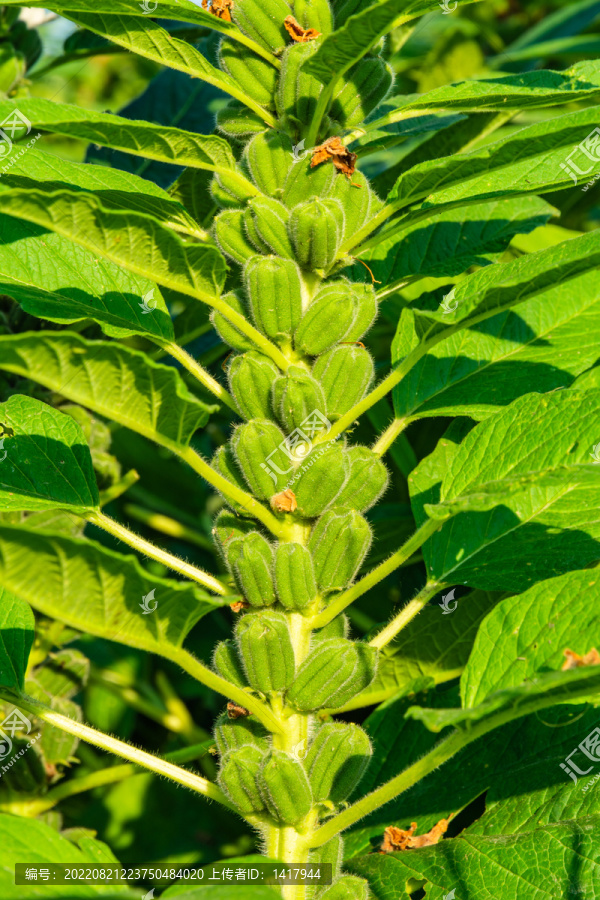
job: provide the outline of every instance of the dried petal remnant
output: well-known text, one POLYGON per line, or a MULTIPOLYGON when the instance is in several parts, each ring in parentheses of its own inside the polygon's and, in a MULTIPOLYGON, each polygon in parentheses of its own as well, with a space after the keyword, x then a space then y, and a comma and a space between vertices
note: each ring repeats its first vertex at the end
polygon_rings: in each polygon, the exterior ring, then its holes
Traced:
POLYGON ((208 11, 217 17, 222 19, 228 22, 232 22, 230 11, 233 6, 233 0, 211 0, 210 7, 208 0, 202 0, 202 8, 208 11))
POLYGON ((284 20, 284 27, 293 40, 300 43, 308 42, 320 36, 320 32, 313 28, 305 29, 301 26, 293 16, 289 15, 284 20))
POLYGON ((247 717, 251 715, 250 711, 242 706, 230 701, 227 704, 227 712, 228 718, 233 719, 237 719, 241 717, 247 717))
POLYGON ((286 490, 273 496, 270 501, 270 505, 275 511, 284 512, 294 512, 297 508, 297 503, 295 493, 290 489, 286 489, 286 490))
POLYGON ((244 609, 249 608, 250 604, 244 600, 240 600, 232 603, 230 605, 231 610, 235 613, 241 612, 244 609))
POLYGON ((354 174, 357 154, 351 152, 343 145, 339 137, 331 137, 313 150, 310 164, 311 168, 315 167, 323 162, 331 159, 337 170, 350 177, 354 174))
POLYGON ((567 648, 563 651, 566 658, 561 670, 565 671, 581 667, 596 665, 600 664, 600 655, 596 648, 592 648, 586 654, 582 656, 567 648))
POLYGON ((394 826, 390 826, 385 829, 383 841, 381 845, 381 852, 386 853, 403 851, 409 849, 418 848, 437 844, 447 829, 451 816, 447 819, 442 819, 427 833, 423 835, 415 836, 415 832, 417 828, 417 823, 413 822, 409 829, 405 830, 394 826))

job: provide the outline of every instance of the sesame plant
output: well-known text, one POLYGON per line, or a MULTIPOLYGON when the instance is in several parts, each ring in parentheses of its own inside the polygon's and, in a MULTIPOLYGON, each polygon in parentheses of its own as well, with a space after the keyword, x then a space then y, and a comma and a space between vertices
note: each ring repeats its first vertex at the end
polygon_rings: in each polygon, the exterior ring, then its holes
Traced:
MULTIPOLYGON (((130 52, 211 86, 224 94, 212 134, 89 110, 4 89, 0 120, 18 114, 22 128, 0 168, 0 289, 9 310, 0 339, 4 400, 0 405, 0 685, 5 715, 17 708, 43 737, 0 781, 0 825, 6 862, 90 862, 115 858, 96 838, 69 837, 50 816, 68 798, 146 769, 187 788, 186 801, 231 810, 265 858, 289 866, 331 866, 332 882, 253 887, 256 898, 346 900, 418 897, 597 896, 599 804, 581 779, 599 763, 595 706, 600 688, 600 580, 600 367, 600 231, 567 222, 570 207, 600 172, 598 113, 600 63, 583 59, 566 68, 497 72, 412 94, 399 88, 391 61, 438 0, 216 0, 137 3, 127 0, 29 0, 29 6, 54 9, 80 27, 78 54, 97 46, 130 52), (105 728, 87 725, 75 698, 90 669, 81 636, 105 640, 164 660, 222 706, 210 737, 193 728, 181 698, 164 688, 163 699, 187 745, 169 753, 151 752, 105 728), (206 567, 104 510, 136 485, 137 472, 121 473, 107 449, 120 428, 156 444, 172 461, 174 506, 198 477, 212 490, 214 558, 206 567), (116 166, 61 160, 40 142, 15 154, 37 134, 61 136, 180 169, 167 188, 116 166), (128 761, 77 777, 73 763, 84 743, 128 761), (200 657, 185 642, 219 614, 231 629, 200 657), (227 348, 223 371, 185 348, 208 332, 227 348), (378 502, 395 489, 406 507, 376 531, 378 502), (395 330, 387 361, 373 355, 382 319, 395 330), (417 459, 410 440, 426 433, 434 437, 417 459), (402 603, 388 603, 390 585, 400 585, 402 603), (202 775, 183 764, 200 758, 202 775)), ((9 872, 3 897, 64 896, 63 887, 16 887, 9 872)), ((190 885, 182 896, 228 898, 242 887, 190 885)), ((567 28, 591 6, 588 1, 557 10, 552 28, 567 28)), ((96 886, 98 896, 140 896, 125 886, 96 886)), ((1 764, 26 738, 15 734, 3 744, 1 764)), ((14 26, 16 3, 2 5, 5 28, 14 26)), ((70 886, 69 898, 89 897, 88 887, 70 886)), ((136 707, 157 716, 148 694, 136 707)))

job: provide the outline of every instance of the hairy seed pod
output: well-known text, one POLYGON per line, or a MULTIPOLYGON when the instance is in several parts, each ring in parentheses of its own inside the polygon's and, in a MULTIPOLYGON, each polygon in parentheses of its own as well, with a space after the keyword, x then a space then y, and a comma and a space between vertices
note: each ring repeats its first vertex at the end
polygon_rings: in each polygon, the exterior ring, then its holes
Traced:
POLYGON ((372 755, 371 743, 365 731, 354 723, 329 722, 321 726, 310 745, 304 764, 309 778, 315 802, 329 800, 336 804, 346 799, 360 782, 372 755))
POLYGON ((243 2, 236 2, 232 8, 232 18, 236 25, 247 35, 266 49, 277 54, 285 47, 288 41, 287 33, 283 25, 284 19, 290 12, 290 8, 284 0, 243 0, 243 2))
POLYGON ((321 384, 325 394, 327 406, 327 415, 331 420, 335 420, 347 412, 364 397, 374 377, 374 364, 369 352, 362 347, 349 345, 339 345, 318 357, 313 367, 312 374, 321 384))
POLYGON ((292 147, 290 139, 282 133, 271 130, 255 136, 249 143, 245 152, 245 158, 252 177, 258 188, 265 194, 271 197, 280 197, 293 159, 292 147))
POLYGON ((244 227, 244 211, 240 209, 222 211, 214 220, 214 234, 216 242, 223 253, 241 265, 256 256, 256 249, 247 237, 244 227))
POLYGON ((234 566, 234 574, 237 585, 250 605, 258 608, 272 605, 276 599, 273 575, 273 568, 274 562, 272 545, 260 534, 256 532, 249 534, 242 539, 241 550, 234 566))
POLYGON ((336 499, 336 505, 352 507, 358 511, 363 512, 373 506, 385 490, 388 484, 389 477, 387 469, 379 457, 368 448, 363 446, 355 446, 346 451, 346 455, 350 468, 348 479, 344 487, 336 499))
POLYGON ((385 98, 393 83, 393 72, 387 63, 379 57, 372 56, 364 58, 350 69, 344 79, 345 83, 342 90, 336 95, 329 114, 347 128, 360 124, 379 103, 385 98))
POLYGON ((296 677, 287 694, 287 702, 300 711, 308 712, 324 708, 335 709, 342 706, 363 691, 375 677, 377 666, 377 651, 367 644, 338 638, 334 638, 316 644, 298 670, 296 677))
POLYGON ((251 197, 255 196, 255 191, 250 181, 247 180, 247 174, 238 167, 236 171, 230 170, 221 170, 219 174, 215 175, 215 179, 219 184, 222 190, 227 192, 232 198, 236 198, 239 206, 243 206, 251 197))
MULTIPOLYGON (((222 445, 215 453, 211 461, 211 466, 230 483, 242 490, 247 491, 247 486, 245 483, 230 446, 228 445, 222 445)), ((226 495, 220 492, 228 506, 235 512, 241 515, 248 515, 246 509, 238 503, 226 495)))
MULTIPOLYGON (((240 331, 220 312, 213 310, 210 317, 213 325, 223 342, 234 349, 244 351, 254 349, 254 343, 240 331)), ((221 297, 221 300, 241 315, 246 316, 247 314, 244 305, 239 297, 232 291, 221 297)))
POLYGON ((359 283, 352 283, 349 287, 354 303, 355 316, 351 327, 345 336, 344 340, 349 341, 358 341, 370 328, 377 316, 378 310, 378 306, 373 286, 359 283))
POLYGON ((275 552, 275 583, 277 595, 280 603, 287 609, 295 611, 303 610, 314 602, 317 596, 317 591, 312 558, 307 548, 297 543, 279 543, 275 552))
MULTIPOLYGON (((296 152, 298 159, 289 168, 283 190, 282 202, 290 209, 312 198, 326 198, 330 194, 337 176, 337 171, 332 164, 323 164, 310 168, 310 154, 304 149, 303 145, 297 145, 296 152)), ((344 178, 339 180, 348 181, 344 178)))
POLYGON ((368 882, 356 876, 348 875, 344 875, 331 885, 325 888, 319 895, 319 900, 365 900, 369 897, 368 882))
POLYGON ((243 216, 243 226, 247 237, 251 244, 262 254, 269 254, 271 251, 270 247, 262 240, 257 230, 255 220, 249 208, 245 208, 243 216))
POLYGON ((346 483, 349 473, 349 463, 345 452, 341 446, 337 444, 325 448, 317 446, 304 460, 300 470, 301 474, 294 486, 298 513, 302 516, 308 518, 314 518, 322 514, 328 506, 334 503, 346 483))
POLYGON ((350 627, 348 619, 345 613, 337 616, 325 626, 317 630, 312 633, 312 643, 328 640, 331 638, 347 638, 350 632, 350 627))
POLYGON ((229 751, 248 745, 253 745, 264 751, 269 750, 268 737, 265 727, 253 717, 242 717, 232 720, 225 711, 216 720, 214 731, 214 735, 219 754, 223 756, 229 751))
POLYGON ((294 470, 294 465, 285 450, 285 438, 280 429, 271 421, 256 419, 237 428, 232 438, 233 451, 245 479, 252 492, 261 499, 268 500, 276 493, 283 491, 294 470))
POLYGON ((269 611, 258 613, 247 613, 236 625, 235 633, 237 644, 244 669, 251 687, 264 694, 286 690, 293 680, 295 673, 295 659, 286 616, 282 612, 269 611))
POLYGON ((243 688, 248 686, 248 680, 243 669, 234 640, 225 640, 217 643, 213 655, 213 667, 217 673, 230 682, 238 686, 243 688))
POLYGON ((302 315, 302 296, 300 274, 294 261, 274 256, 254 256, 244 266, 244 279, 255 324, 266 336, 275 340, 290 339, 298 324, 302 315))
POLYGON ((289 219, 289 211, 281 202, 273 198, 257 197, 248 202, 248 211, 251 215, 254 228, 258 237, 267 247, 266 253, 273 253, 280 257, 293 259, 294 254, 287 228, 287 223, 289 219))
POLYGON ((332 876, 335 880, 341 871, 344 855, 344 843, 341 835, 337 835, 321 846, 309 852, 309 863, 324 864, 332 864, 332 876))
POLYGON ((301 26, 307 29, 312 27, 321 34, 326 35, 333 31, 333 14, 330 6, 328 0, 294 0, 293 5, 293 15, 301 26))
POLYGON ((262 765, 257 779, 262 799, 271 815, 280 822, 287 825, 296 825, 309 813, 312 806, 312 796, 307 777, 301 762, 283 751, 273 749, 262 765))
POLYGON ((17 52, 11 44, 5 43, 0 46, 0 91, 7 94, 23 77, 27 68, 25 56, 21 52, 17 52))
POLYGON ((265 806, 257 785, 257 778, 262 764, 265 758, 265 752, 258 747, 250 744, 229 751, 222 757, 221 764, 217 780, 219 785, 226 795, 244 815, 263 812, 265 806))
MULTIPOLYGON (((341 204, 344 214, 344 225, 343 242, 347 241, 354 236, 379 209, 382 204, 371 189, 368 181, 359 170, 355 170, 351 180, 345 177, 335 177, 327 195, 327 199, 335 199, 341 204)), ((365 268, 358 263, 354 266, 358 271, 365 268)), ((318 168, 325 168, 324 164, 318 168)))
POLYGON ((319 96, 324 87, 318 79, 304 71, 302 67, 305 62, 317 50, 317 45, 313 41, 306 43, 300 43, 289 45, 282 57, 282 66, 275 99, 276 110, 280 119, 291 124, 298 130, 314 116, 319 96))
POLYGON ((216 123, 218 130, 228 137, 237 140, 247 139, 248 135, 254 135, 265 130, 265 124, 262 118, 255 112, 237 100, 230 100, 227 104, 217 111, 216 118, 216 123))
POLYGON ((216 518, 213 526, 212 533, 223 560, 229 571, 233 573, 233 567, 241 551, 242 542, 245 536, 257 530, 255 520, 243 519, 227 511, 222 511, 216 518))
POLYGON ((254 418, 268 418, 271 413, 271 386, 273 382, 279 375, 279 369, 268 357, 256 351, 251 351, 234 358, 229 367, 228 373, 230 389, 233 395, 241 415, 248 420, 254 418))
POLYGON ((220 67, 225 70, 250 97, 265 108, 274 109, 274 97, 277 81, 277 70, 262 58, 248 50, 248 48, 235 41, 225 38, 220 41, 219 54, 220 67))
POLYGON ((294 336, 294 344, 296 349, 308 355, 316 356, 330 349, 344 339, 354 324, 357 314, 357 304, 354 287, 344 280, 325 283, 316 294, 300 322, 294 336))
POLYGON ((301 268, 311 270, 327 270, 335 260, 343 231, 343 214, 341 206, 337 201, 313 199, 297 206, 292 210, 288 228, 296 253, 296 258, 301 268))
POLYGON ((312 553, 317 583, 321 590, 328 591, 344 588, 353 580, 368 551, 371 541, 371 530, 366 520, 357 511, 337 507, 326 512, 315 525, 309 541, 309 549, 312 553))
POLYGON ((324 411, 326 407, 324 394, 320 385, 306 370, 297 366, 290 366, 285 375, 279 377, 273 382, 272 395, 273 408, 285 432, 289 433, 300 426, 314 410, 324 411))

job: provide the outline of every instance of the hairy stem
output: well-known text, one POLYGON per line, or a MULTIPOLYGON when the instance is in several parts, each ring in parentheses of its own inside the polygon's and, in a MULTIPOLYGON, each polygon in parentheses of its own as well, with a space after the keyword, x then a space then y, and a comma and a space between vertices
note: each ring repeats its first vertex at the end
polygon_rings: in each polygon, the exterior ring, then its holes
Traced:
POLYGON ((380 457, 384 455, 396 439, 404 430, 409 423, 408 418, 395 418, 386 430, 381 435, 372 448, 373 453, 380 457))
POLYGON ((238 411, 234 399, 228 391, 222 386, 198 363, 181 347, 176 342, 169 342, 164 345, 166 350, 173 358, 177 360, 210 392, 219 400, 225 404, 232 410, 237 413, 238 411))
POLYGON ((124 513, 156 531, 161 533, 187 542, 206 550, 212 551, 213 546, 210 540, 204 535, 173 518, 132 503, 127 503, 124 507, 124 513))
POLYGON ((424 607, 428 602, 444 585, 436 582, 428 583, 425 586, 390 622, 385 628, 370 641, 370 645, 380 650, 393 640, 400 631, 409 624, 424 607))

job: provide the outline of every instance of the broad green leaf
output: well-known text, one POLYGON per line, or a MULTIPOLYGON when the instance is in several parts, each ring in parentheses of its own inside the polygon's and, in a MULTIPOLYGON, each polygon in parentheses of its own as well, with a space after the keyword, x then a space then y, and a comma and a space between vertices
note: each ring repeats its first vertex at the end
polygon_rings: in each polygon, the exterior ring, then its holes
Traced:
MULTIPOLYGON (((592 34, 580 36, 557 38, 528 46, 510 52, 510 58, 503 53, 488 60, 488 65, 492 68, 510 69, 516 66, 524 69, 523 63, 545 59, 559 59, 563 57, 596 57, 600 51, 600 38, 592 34)), ((529 64, 526 68, 532 68, 529 64)))
MULTIPOLYGON (((486 265, 506 249, 515 234, 527 233, 544 224, 555 214, 554 208, 538 197, 502 199, 470 206, 468 218, 460 209, 431 214, 429 221, 423 220, 407 226, 400 237, 393 237, 380 243, 360 255, 360 259, 366 261, 381 285, 378 291, 387 293, 411 278, 430 276, 434 277, 458 275, 474 265, 486 265)), ((364 267, 355 267, 361 269, 360 280, 371 280, 364 267)))
MULTIPOLYGON (((223 285, 227 266, 220 252, 214 246, 185 243, 173 232, 147 216, 133 212, 106 210, 95 195, 62 190, 47 193, 33 188, 6 191, 1 193, 3 213, 40 225, 125 268, 137 275, 145 276, 150 272, 156 283, 209 302, 217 298, 223 285)), ((158 319, 155 313, 148 315, 141 311, 138 318, 158 319)), ((155 335, 159 325, 154 322, 153 326, 155 335)))
MULTIPOLYGON (((329 83, 333 75, 338 78, 344 74, 350 66, 357 62, 386 34, 393 28, 427 12, 439 9, 439 4, 432 0, 379 0, 379 2, 367 6, 358 13, 349 17, 341 28, 326 36, 315 53, 303 66, 304 71, 308 72, 325 84, 329 83)), ((465 0, 466 3, 480 2, 478 0, 465 0)))
MULTIPOLYGON (((395 413, 399 418, 446 415, 467 415, 481 420, 531 389, 532 383, 542 392, 572 385, 576 376, 597 361, 600 330, 600 287, 596 270, 555 285, 551 285, 517 307, 485 320, 485 324, 462 330, 435 345, 421 358, 393 391, 395 413)), ((398 362, 405 354, 398 339, 392 346, 392 363, 398 362)), ((536 289, 533 280, 529 286, 536 289)), ((527 290, 526 279, 522 286, 527 290)))
POLYGON ((155 362, 144 354, 111 342, 89 341, 78 335, 64 331, 60 332, 39 332, 0 336, 0 368, 26 377, 111 420, 127 427, 159 443, 175 448, 187 446, 194 432, 205 425, 211 412, 219 408, 203 402, 190 393, 176 370, 155 362))
POLYGON ((425 111, 442 110, 458 110, 470 112, 477 112, 541 108, 578 100, 593 99, 600 93, 600 64, 595 61, 584 61, 563 72, 541 70, 521 75, 510 75, 494 79, 461 81, 439 87, 423 94, 407 95, 389 98, 377 109, 377 117, 364 126, 367 132, 404 120, 425 111))
POLYGON ((451 614, 444 615, 438 603, 430 604, 389 644, 381 652, 377 676, 368 688, 343 707, 344 711, 377 704, 409 689, 419 678, 431 678, 436 685, 457 677, 464 670, 481 622, 498 601, 499 595, 480 591, 474 591, 461 599, 451 614))
POLYGON ((600 646, 600 582, 596 569, 574 572, 538 583, 522 594, 507 598, 497 605, 482 622, 461 680, 461 692, 464 706, 471 707, 483 702, 487 696, 495 691, 514 686, 531 678, 540 672, 559 669, 565 661, 564 651, 567 647, 582 656, 593 647, 600 646))
POLYGON ((0 467, 0 510, 43 510, 59 507, 84 515, 100 503, 90 452, 81 429, 73 418, 35 399, 16 394, 0 407, 0 424, 3 430, 4 458, 0 467))
POLYGON ((35 623, 32 611, 28 604, 18 597, 12 594, 5 587, 0 587, 0 686, 19 692, 23 689, 29 654, 33 643, 35 623))
POLYGON ((597 114, 594 107, 550 119, 525 127, 494 143, 467 153, 420 163, 401 175, 388 198, 388 203, 398 208, 423 200, 423 209, 453 203, 470 198, 488 198, 512 195, 545 192, 573 187, 575 177, 582 185, 600 171, 600 156, 594 152, 597 114), (584 175, 569 174, 567 159, 573 153, 572 161, 584 175), (585 145, 586 138, 590 138, 587 154, 579 145, 585 145))
MULTIPOLYGON (((497 507, 486 512, 461 513, 442 526, 424 545, 423 550, 430 578, 446 584, 464 583, 481 589, 523 591, 537 581, 597 562, 600 533, 600 488, 587 485, 575 488, 567 479, 563 486, 533 487, 518 494, 504 496, 497 507)), ((473 493, 487 482, 526 475, 535 470, 564 465, 575 472, 578 467, 591 462, 600 429, 600 392, 567 390, 546 394, 525 395, 475 427, 464 439, 458 449, 444 455, 434 453, 435 465, 424 480, 419 466, 409 478, 414 512, 419 525, 425 518, 423 506, 473 493)), ((452 446, 446 443, 442 450, 450 450, 452 446)), ((433 463, 425 460, 425 470, 433 463)))
MULTIPOLYGON (((68 765, 72 762, 79 744, 79 738, 37 719, 38 729, 41 733, 41 737, 36 747, 43 757, 44 765, 68 765)), ((81 707, 73 701, 63 697, 56 697, 50 691, 43 688, 34 680, 27 679, 25 686, 25 694, 41 702, 54 711, 75 721, 83 722, 83 715, 81 707)))
POLYGON ((191 628, 205 615, 222 604, 197 586, 168 580, 146 573, 135 558, 110 551, 91 541, 71 538, 0 525, 0 581, 17 596, 31 604, 35 610, 88 634, 168 657, 170 651, 181 647, 191 628), (151 614, 143 614, 143 600, 150 594, 147 607, 157 606, 151 614))
MULTIPOLYGON (((146 121, 125 119, 121 116, 84 109, 73 105, 55 102, 44 98, 21 98, 17 101, 0 100, 0 119, 4 119, 17 110, 32 124, 32 130, 39 130, 79 139, 146 158, 177 165, 228 173, 230 177, 238 177, 242 184, 244 179, 236 173, 235 160, 227 141, 215 135, 203 135, 173 127, 154 124, 146 121)), ((55 180, 77 185, 92 190, 109 187, 129 193, 140 189, 134 185, 144 184, 146 194, 164 198, 164 192, 152 184, 114 170, 105 171, 103 177, 99 169, 90 167, 89 183, 73 175, 83 167, 61 160, 56 163, 55 180)), ((49 165, 55 158, 43 153, 36 148, 30 148, 23 159, 11 165, 8 175, 15 173, 17 168, 30 177, 38 177, 34 167, 36 157, 40 157, 38 165, 47 160, 49 165)), ((44 179, 51 180, 52 175, 42 174, 44 179)))
MULTIPOLYGON (((80 885, 69 887, 41 881, 19 886, 15 885, 15 863, 28 863, 36 865, 63 863, 84 866, 99 862, 88 845, 82 849, 62 835, 54 828, 40 820, 0 813, 0 889, 5 900, 41 900, 46 897, 61 900, 83 900, 87 898, 98 898, 108 900, 119 896, 139 900, 140 890, 123 885, 80 885)), ((117 862, 108 849, 97 841, 93 841, 104 848, 103 860, 117 862)))

